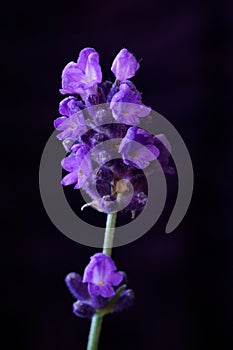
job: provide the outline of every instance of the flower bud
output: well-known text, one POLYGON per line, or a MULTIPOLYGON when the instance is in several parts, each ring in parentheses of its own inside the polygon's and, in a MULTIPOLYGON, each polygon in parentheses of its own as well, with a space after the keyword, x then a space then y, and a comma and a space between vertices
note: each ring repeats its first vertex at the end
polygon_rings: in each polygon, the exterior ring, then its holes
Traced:
POLYGON ((77 299, 84 301, 88 300, 90 297, 88 292, 87 285, 86 283, 82 283, 82 277, 78 274, 74 272, 72 272, 68 274, 65 279, 65 282, 69 290, 73 296, 77 299))
POLYGON ((139 64, 135 58, 128 50, 124 48, 118 54, 114 60, 112 65, 111 70, 114 74, 117 80, 122 81, 126 80, 134 76, 140 65, 139 64))
POLYGON ((117 301, 114 305, 112 309, 112 312, 120 312, 128 308, 134 304, 135 299, 135 295, 132 289, 128 289, 123 292, 122 293, 117 301))
POLYGON ((73 313, 77 316, 83 318, 90 318, 94 315, 95 311, 95 309, 91 306, 90 305, 79 300, 77 300, 73 305, 73 313))

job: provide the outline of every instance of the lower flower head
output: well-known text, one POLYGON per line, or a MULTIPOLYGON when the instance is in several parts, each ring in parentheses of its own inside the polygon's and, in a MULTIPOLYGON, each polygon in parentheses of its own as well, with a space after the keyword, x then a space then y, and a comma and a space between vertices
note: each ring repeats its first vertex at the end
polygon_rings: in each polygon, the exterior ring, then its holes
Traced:
POLYGON ((101 312, 105 314, 122 311, 122 310, 126 309, 132 305, 134 301, 134 292, 130 289, 126 289, 127 279, 126 273, 122 271, 115 272, 116 266, 110 257, 102 253, 98 253, 91 257, 91 261, 84 272, 84 278, 81 277, 78 273, 72 272, 65 277, 65 282, 72 295, 76 300, 73 304, 73 312, 76 316, 84 318, 90 318, 97 312, 101 312), (95 293, 89 285, 96 285, 100 288, 99 293, 95 293), (108 286, 107 291, 109 291, 112 287, 112 293, 106 293, 106 285, 108 286), (93 281, 95 283, 89 282, 84 282, 85 279, 93 281), (112 286, 118 285, 115 292, 112 286))

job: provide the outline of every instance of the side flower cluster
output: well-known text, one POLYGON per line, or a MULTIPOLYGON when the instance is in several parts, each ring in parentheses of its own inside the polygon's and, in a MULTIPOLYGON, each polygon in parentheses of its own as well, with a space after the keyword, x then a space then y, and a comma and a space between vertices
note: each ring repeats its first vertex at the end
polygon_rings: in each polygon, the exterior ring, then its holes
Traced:
MULTIPOLYGON (((62 83, 61 94, 68 95, 60 102, 59 112, 61 116, 54 121, 54 128, 59 131, 57 138, 62 141, 68 156, 62 160, 62 168, 67 171, 67 175, 62 179, 62 186, 73 185, 75 189, 84 189, 90 197, 92 204, 98 211, 111 212, 111 204, 116 198, 119 189, 118 182, 123 179, 133 185, 133 196, 131 201, 123 211, 131 211, 133 216, 139 213, 145 206, 147 199, 147 182, 142 169, 147 168, 152 162, 159 162, 165 172, 172 174, 173 170, 169 165, 170 148, 168 142, 163 134, 155 136, 138 126, 141 120, 150 114, 151 108, 143 104, 141 94, 130 79, 134 76, 140 66, 135 57, 125 48, 120 51, 113 61, 111 70, 115 77, 115 81, 102 81, 102 73, 99 61, 99 54, 92 48, 85 48, 80 52, 77 62, 71 62, 66 65, 62 73, 62 83), (121 138, 120 144, 112 144, 112 148, 104 147, 105 141, 121 138), (112 158, 115 151, 118 155, 117 160, 112 158), (95 154, 95 147, 102 144, 103 148, 99 147, 95 154)), ((126 185, 124 192, 128 191, 126 185)))
POLYGON ((91 261, 86 267, 84 273, 83 278, 78 274, 74 272, 68 274, 65 279, 66 284, 71 293, 76 300, 73 304, 73 311, 76 316, 84 318, 91 318, 96 313, 103 315, 116 312, 119 312, 133 305, 134 301, 134 292, 130 289, 126 289, 126 277, 125 273, 116 271, 116 265, 110 257, 102 253, 97 253, 91 257, 91 261))

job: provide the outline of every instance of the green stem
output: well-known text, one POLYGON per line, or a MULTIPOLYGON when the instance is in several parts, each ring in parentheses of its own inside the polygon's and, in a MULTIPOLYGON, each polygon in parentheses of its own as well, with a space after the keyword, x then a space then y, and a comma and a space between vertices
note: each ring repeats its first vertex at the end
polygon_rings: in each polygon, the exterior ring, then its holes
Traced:
MULTIPOLYGON (((107 215, 105 234, 104 238, 103 249, 103 253, 109 256, 111 256, 112 249, 114 237, 115 228, 117 216, 117 212, 115 212, 107 215)), ((104 314, 101 315, 97 313, 93 315, 90 328, 87 347, 87 350, 97 350, 98 346, 101 329, 104 314)))
POLYGON ((96 314, 94 315, 93 315, 88 339, 87 350, 97 350, 98 348, 99 339, 100 335, 103 318, 104 317, 97 314, 96 314))
POLYGON ((114 212, 109 214, 108 213, 107 217, 105 233, 103 247, 103 253, 109 256, 111 256, 113 243, 114 237, 115 228, 117 216, 117 212, 114 212))

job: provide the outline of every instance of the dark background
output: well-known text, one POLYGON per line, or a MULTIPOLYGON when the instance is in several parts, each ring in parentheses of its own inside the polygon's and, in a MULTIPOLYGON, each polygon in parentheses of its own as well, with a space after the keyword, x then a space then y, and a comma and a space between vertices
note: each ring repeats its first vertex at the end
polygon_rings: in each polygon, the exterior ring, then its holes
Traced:
MULTIPOLYGON (((82 272, 90 258, 97 250, 73 242, 55 228, 46 214, 39 194, 38 175, 40 159, 45 144, 53 130, 53 120, 58 117, 58 105, 63 97, 59 92, 61 71, 68 62, 76 59, 80 50, 88 46, 94 47, 99 53, 104 79, 114 79, 110 69, 112 61, 121 48, 126 47, 142 60, 140 69, 133 80, 143 95, 144 102, 165 117, 176 127, 189 149, 195 173, 195 185, 192 202, 183 221, 173 233, 166 235, 164 230, 172 205, 168 203, 163 214, 153 229, 141 238, 129 245, 113 249, 113 257, 120 269, 127 271, 130 287, 134 289, 136 296, 136 305, 122 314, 107 316, 104 321, 100 344, 101 350, 128 349, 184 350, 201 349, 233 349, 233 277, 231 201, 232 177, 232 59, 233 3, 229 1, 213 2, 165 1, 101 1, 63 2, 55 5, 38 3, 5 3, 2 13, 1 76, 2 95, 1 138, 3 145, 2 167, 3 185, 1 196, 2 227, 1 274, 2 286, 1 311, 4 328, 3 334, 8 348, 31 350, 44 350, 85 349, 90 321, 76 318, 72 313, 73 300, 64 283, 64 276, 71 271, 82 272)), ((176 188, 173 180, 169 179, 172 198, 176 188)))

